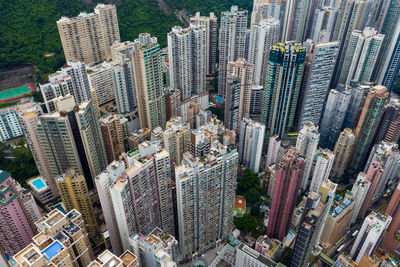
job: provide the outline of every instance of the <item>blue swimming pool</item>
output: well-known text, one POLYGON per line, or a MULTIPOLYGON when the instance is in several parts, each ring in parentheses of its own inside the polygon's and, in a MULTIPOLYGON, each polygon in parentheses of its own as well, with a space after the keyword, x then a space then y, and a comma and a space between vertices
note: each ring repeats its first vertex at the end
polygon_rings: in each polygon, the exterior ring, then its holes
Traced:
POLYGON ((217 103, 223 103, 224 101, 222 97, 214 96, 215 99, 217 103))
POLYGON ((42 252, 42 254, 47 260, 51 260, 54 256, 58 254, 58 252, 62 250, 63 248, 61 244, 57 241, 56 241, 53 243, 42 252))
POLYGON ((33 186, 35 186, 35 188, 39 190, 40 189, 44 188, 46 186, 44 182, 41 178, 39 178, 37 179, 32 182, 33 186))
POLYGON ((292 231, 291 233, 289 230, 287 237, 288 239, 292 239, 293 237, 292 231))

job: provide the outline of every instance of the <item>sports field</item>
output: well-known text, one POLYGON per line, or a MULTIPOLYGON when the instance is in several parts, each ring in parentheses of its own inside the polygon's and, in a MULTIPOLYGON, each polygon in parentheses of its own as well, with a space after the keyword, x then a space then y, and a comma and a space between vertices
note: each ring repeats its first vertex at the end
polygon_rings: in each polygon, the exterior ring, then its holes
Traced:
POLYGON ((2 91, 0 91, 0 102, 4 102, 20 98, 31 93, 34 89, 33 85, 32 84, 29 84, 22 86, 6 90, 2 91))

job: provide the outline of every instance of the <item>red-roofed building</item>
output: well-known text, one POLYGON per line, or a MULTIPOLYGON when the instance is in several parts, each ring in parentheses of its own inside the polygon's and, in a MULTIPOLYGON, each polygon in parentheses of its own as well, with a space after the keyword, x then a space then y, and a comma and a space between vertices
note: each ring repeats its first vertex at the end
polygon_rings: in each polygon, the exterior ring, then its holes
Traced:
POLYGON ((244 196, 241 196, 237 195, 235 199, 235 203, 234 214, 235 217, 239 217, 243 216, 246 212, 246 200, 244 196))

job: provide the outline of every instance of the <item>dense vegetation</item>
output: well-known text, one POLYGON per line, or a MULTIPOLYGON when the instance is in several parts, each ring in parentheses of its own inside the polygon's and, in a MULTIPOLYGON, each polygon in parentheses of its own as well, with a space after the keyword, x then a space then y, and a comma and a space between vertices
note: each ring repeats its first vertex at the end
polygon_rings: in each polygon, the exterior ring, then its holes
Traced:
POLYGON ((229 10, 231 5, 238 5, 242 9, 248 10, 249 12, 252 10, 253 0, 218 0, 220 1, 212 0, 204 0, 200 1, 196 0, 165 0, 166 4, 170 7, 180 11, 184 10, 190 13, 194 13, 199 11, 205 14, 210 12, 214 12, 218 17, 222 11, 229 10))
MULTIPOLYGON (((76 16, 82 11, 92 11, 95 4, 89 5, 78 0, 40 0, 36 1, 26 0, 2 0, 0 3, 0 68, 15 66, 25 63, 31 63, 37 66, 38 79, 43 80, 47 78, 47 74, 52 73, 65 63, 63 52, 57 29, 56 22, 61 16, 76 16)), ((140 32, 148 32, 158 37, 161 45, 166 46, 166 34, 173 25, 181 25, 180 21, 176 16, 165 14, 159 7, 156 0, 121 0, 117 10, 121 35, 122 40, 134 40, 140 32)))

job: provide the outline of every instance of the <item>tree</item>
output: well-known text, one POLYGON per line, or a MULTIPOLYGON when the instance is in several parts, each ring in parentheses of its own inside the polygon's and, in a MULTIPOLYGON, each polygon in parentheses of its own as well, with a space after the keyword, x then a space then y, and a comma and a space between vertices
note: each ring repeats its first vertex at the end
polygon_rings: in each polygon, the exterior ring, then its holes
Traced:
POLYGON ((243 232, 248 233, 253 230, 257 227, 257 222, 255 217, 248 214, 245 214, 241 217, 235 218, 234 223, 234 224, 239 230, 243 232))

